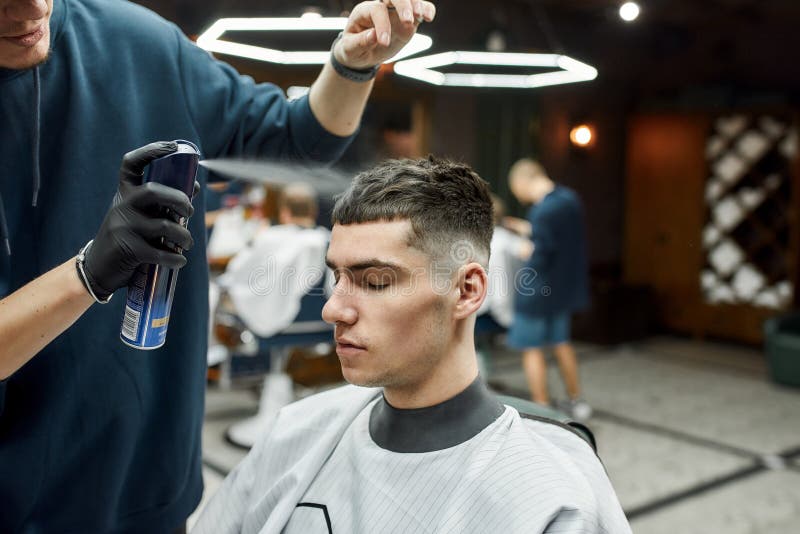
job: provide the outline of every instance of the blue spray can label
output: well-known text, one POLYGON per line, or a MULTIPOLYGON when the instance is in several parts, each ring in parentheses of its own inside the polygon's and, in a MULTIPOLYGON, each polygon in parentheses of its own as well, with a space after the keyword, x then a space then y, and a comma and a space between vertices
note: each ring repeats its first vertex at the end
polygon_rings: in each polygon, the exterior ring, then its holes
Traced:
MULTIPOLYGON (((143 264, 137 268, 127 288, 127 300, 120 335, 123 342, 132 347, 144 350, 156 349, 165 343, 169 319, 178 273, 177 269, 167 268, 159 265, 143 264)), ((142 183, 157 182, 181 190, 191 198, 193 194, 200 154, 198 148, 188 141, 177 140, 178 147, 176 152, 152 161, 148 166, 142 183)), ((187 226, 188 220, 180 220, 181 224, 187 226)))

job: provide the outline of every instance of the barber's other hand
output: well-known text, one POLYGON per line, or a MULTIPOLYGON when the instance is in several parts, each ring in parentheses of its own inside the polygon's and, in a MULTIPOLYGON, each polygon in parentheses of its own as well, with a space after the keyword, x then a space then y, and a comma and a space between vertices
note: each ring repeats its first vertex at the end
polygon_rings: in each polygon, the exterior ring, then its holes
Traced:
POLYGON ((141 184, 144 168, 153 160, 177 151, 177 143, 169 141, 153 143, 127 153, 123 158, 120 172, 119 187, 112 206, 107 213, 93 242, 86 253, 84 267, 88 282, 98 298, 105 299, 117 289, 126 285, 139 264, 157 264, 172 268, 179 268, 185 265, 187 259, 181 254, 165 246, 165 242, 174 244, 184 250, 191 249, 193 242, 190 232, 178 222, 180 217, 188 217, 194 212, 190 200, 182 191, 157 183, 141 184))
POLYGON ((410 41, 421 21, 430 22, 435 18, 436 8, 432 2, 413 0, 363 1, 354 7, 344 29, 342 38, 336 45, 333 52, 338 62, 346 66, 355 69, 368 69, 392 57, 410 41))

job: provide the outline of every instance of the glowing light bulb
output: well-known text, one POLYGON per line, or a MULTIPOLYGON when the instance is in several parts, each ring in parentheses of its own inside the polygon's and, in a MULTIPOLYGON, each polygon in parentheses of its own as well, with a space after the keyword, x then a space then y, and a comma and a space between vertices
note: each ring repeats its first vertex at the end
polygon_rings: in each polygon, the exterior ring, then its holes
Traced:
POLYGON ((577 146, 584 147, 588 146, 593 141, 593 133, 591 128, 588 125, 582 124, 574 127, 570 132, 570 139, 573 144, 577 146))
POLYGON ((621 5, 619 9, 619 15, 624 21, 629 22, 633 21, 639 17, 640 11, 640 7, 636 2, 630 1, 621 5))

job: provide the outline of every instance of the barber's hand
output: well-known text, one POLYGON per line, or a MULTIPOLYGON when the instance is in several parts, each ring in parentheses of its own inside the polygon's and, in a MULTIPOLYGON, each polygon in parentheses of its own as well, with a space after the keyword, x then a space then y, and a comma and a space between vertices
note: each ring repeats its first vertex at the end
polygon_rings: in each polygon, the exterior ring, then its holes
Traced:
POLYGON ((184 250, 191 249, 193 242, 190 232, 178 222, 180 217, 188 217, 194 212, 190 200, 182 191, 157 183, 141 183, 145 166, 155 159, 176 152, 177 146, 176 142, 156 142, 127 153, 123 159, 120 171, 119 189, 109 210, 93 242, 86 253, 84 268, 89 284, 99 299, 105 299, 117 289, 126 285, 139 264, 157 264, 172 268, 180 268, 186 264, 186 258, 176 250, 167 247, 163 243, 172 243, 184 250))
POLYGON ((368 69, 392 57, 410 41, 421 21, 430 22, 435 18, 436 8, 432 2, 415 0, 364 1, 356 5, 352 11, 344 29, 342 38, 336 45, 333 52, 338 62, 346 66, 355 69, 368 69))

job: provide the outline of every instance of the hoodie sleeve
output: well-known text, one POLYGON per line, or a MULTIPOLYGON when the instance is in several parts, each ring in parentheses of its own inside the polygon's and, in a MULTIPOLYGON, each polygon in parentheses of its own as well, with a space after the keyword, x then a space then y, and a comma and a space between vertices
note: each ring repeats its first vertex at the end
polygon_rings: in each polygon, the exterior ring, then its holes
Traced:
POLYGON ((181 35, 178 35, 180 72, 186 100, 196 130, 200 133, 206 154, 211 157, 243 155, 285 159, 299 159, 327 162, 338 160, 354 136, 340 137, 328 132, 313 115, 307 96, 288 102, 279 86, 267 83, 256 84, 251 77, 241 75, 229 65, 215 59, 206 51, 200 48, 181 35))

